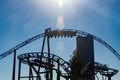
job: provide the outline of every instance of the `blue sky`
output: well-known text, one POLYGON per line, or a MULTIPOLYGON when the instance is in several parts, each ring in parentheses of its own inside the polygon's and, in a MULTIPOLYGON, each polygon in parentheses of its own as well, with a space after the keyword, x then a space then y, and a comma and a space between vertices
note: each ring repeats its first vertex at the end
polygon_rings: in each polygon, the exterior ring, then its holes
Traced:
MULTIPOLYGON (((57 20, 59 16, 63 16, 65 25, 64 28, 67 29, 73 29, 82 30, 86 32, 88 32, 97 36, 105 41, 111 45, 114 49, 120 53, 120 19, 120 1, 118 0, 103 0, 105 1, 97 0, 67 0, 63 3, 62 7, 59 7, 59 5, 58 0, 0 0, 0 53, 2 53, 6 51, 25 40, 38 34, 43 33, 45 28, 51 27, 53 29, 59 29, 56 25, 58 21, 57 20)), ((95 42, 95 57, 96 61, 107 64, 111 67, 120 70, 120 61, 107 49, 103 46, 97 42, 95 42)), ((75 38, 73 39, 67 39, 69 40, 63 39, 55 39, 51 40, 51 44, 54 44, 52 48, 54 53, 55 53, 64 58, 68 57, 68 58, 75 48, 75 38), (70 42, 73 46, 67 47, 67 46, 70 42), (62 48, 60 48, 56 46, 60 44, 61 44, 62 48), (59 52, 57 53, 56 53, 58 48, 59 52), (55 44, 52 43, 56 40, 55 44)), ((1 60, 0 61, 0 67, 1 65, 0 72, 0 79, 5 80, 11 79, 12 71, 11 72, 12 66, 12 59, 13 55, 11 55, 1 60)), ((41 43, 42 39, 32 43, 31 44, 24 47, 18 51, 18 55, 24 52, 31 51, 39 51, 41 47, 41 43)), ((119 80, 120 78, 120 72, 115 76, 114 75, 113 80, 119 80)))

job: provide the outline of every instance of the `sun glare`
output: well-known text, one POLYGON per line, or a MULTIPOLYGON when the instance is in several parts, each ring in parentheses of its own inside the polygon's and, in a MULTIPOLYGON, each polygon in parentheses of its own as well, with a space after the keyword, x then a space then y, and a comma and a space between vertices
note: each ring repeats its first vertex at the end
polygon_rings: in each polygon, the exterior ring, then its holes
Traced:
POLYGON ((62 8, 63 6, 63 0, 59 0, 59 7, 62 8))

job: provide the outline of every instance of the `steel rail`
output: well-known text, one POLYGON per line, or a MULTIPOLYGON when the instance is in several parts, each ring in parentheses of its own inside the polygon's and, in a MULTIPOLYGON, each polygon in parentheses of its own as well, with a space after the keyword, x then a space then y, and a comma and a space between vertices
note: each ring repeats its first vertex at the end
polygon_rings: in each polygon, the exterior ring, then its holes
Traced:
POLYGON ((0 55, 0 59, 2 59, 8 56, 9 55, 15 51, 13 50, 17 50, 30 43, 38 39, 43 37, 44 35, 44 33, 40 34, 39 34, 33 37, 28 39, 29 40, 25 40, 25 41, 21 43, 9 50, 1 54, 0 55))
MULTIPOLYGON (((65 29, 61 30, 50 30, 53 31, 64 31, 62 32, 67 31, 72 31, 77 33, 77 35, 82 36, 86 36, 91 37, 95 40, 102 44, 103 45, 108 49, 120 60, 120 54, 115 50, 107 43, 98 37, 89 33, 79 30, 69 29, 65 29)), ((15 51, 13 50, 17 50, 26 45, 34 41, 43 37, 45 33, 41 33, 43 34, 39 34, 21 43, 9 50, 1 54, 0 55, 0 59, 2 59, 6 57, 12 53, 15 51)), ((64 34, 60 35, 63 36, 63 35, 64 34)))
MULTIPOLYGON (((28 53, 25 53, 18 56, 18 59, 21 60, 22 63, 27 64, 28 64, 27 58, 28 60, 28 58, 31 59, 29 58, 33 59, 35 58, 36 59, 44 58, 48 58, 48 53, 47 52, 43 52, 43 56, 41 53, 42 52, 32 52, 28 53)), ((67 62, 63 59, 60 57, 56 55, 51 53, 50 55, 50 59, 53 61, 57 62, 59 59, 59 62, 61 66, 66 72, 68 74, 70 74, 71 68, 68 62, 67 62)), ((41 60, 42 60, 43 59, 41 59, 41 60)))

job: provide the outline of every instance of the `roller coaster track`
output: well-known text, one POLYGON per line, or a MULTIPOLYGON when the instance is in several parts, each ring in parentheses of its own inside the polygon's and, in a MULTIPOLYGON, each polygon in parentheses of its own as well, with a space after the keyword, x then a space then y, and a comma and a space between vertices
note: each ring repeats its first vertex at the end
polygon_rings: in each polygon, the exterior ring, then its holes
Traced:
MULTIPOLYGON (((70 36, 68 34, 70 33, 66 34, 66 32, 75 32, 76 34, 76 35, 80 36, 84 36, 91 37, 95 40, 102 44, 103 45, 107 48, 120 60, 120 54, 118 54, 118 52, 113 49, 110 45, 101 39, 96 36, 86 32, 79 30, 68 29, 65 29, 61 30, 51 30, 51 32, 55 32, 59 33, 60 32, 61 33, 62 31, 62 34, 57 35, 59 37, 60 36, 64 36, 62 35, 67 36, 65 35, 70 36)), ((2 59, 6 57, 14 52, 14 50, 17 50, 30 43, 38 39, 42 38, 45 34, 46 33, 41 33, 43 34, 39 34, 21 43, 9 50, 1 54, 0 55, 0 59, 2 59)), ((54 34, 52 35, 56 37, 56 35, 54 35, 54 34)), ((73 36, 75 36, 74 34, 73 36)))
MULTIPOLYGON (((41 58, 46 59, 44 58, 48 58, 48 53, 47 52, 43 52, 43 56, 41 53, 42 52, 31 52, 29 53, 25 53, 18 56, 18 59, 22 61, 22 63, 27 64, 28 64, 27 58, 30 58, 28 59, 32 58, 33 60, 33 58, 37 59, 41 58)), ((55 62, 58 62, 58 59, 61 66, 67 73, 68 74, 70 74, 71 69, 69 63, 64 60, 58 56, 54 54, 50 54, 50 59, 55 62)), ((42 60, 42 59, 41 59, 41 60, 42 60)))

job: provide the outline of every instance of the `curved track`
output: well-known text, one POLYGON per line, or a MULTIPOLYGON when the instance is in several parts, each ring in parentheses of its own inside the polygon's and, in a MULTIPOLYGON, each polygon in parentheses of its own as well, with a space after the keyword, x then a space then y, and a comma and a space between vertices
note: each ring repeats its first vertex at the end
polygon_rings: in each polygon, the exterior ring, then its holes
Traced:
MULTIPOLYGON (((55 32, 63 31, 61 32, 69 31, 76 32, 77 35, 81 36, 85 36, 92 37, 92 38, 100 43, 110 50, 120 61, 120 54, 118 54, 118 52, 114 50, 111 46, 101 39, 96 36, 86 32, 79 30, 68 29, 64 29, 62 30, 50 30, 53 31, 57 31, 55 32)), ((14 50, 17 50, 26 45, 38 39, 43 37, 45 34, 46 33, 42 33, 42 34, 37 35, 21 43, 9 50, 1 54, 0 55, 0 59, 2 59, 6 57, 14 52, 14 50)))
MULTIPOLYGON (((43 56, 41 53, 42 52, 32 52, 28 53, 22 54, 18 56, 18 59, 22 61, 23 63, 28 64, 27 58, 29 58, 33 59, 34 58, 39 60, 40 58, 48 58, 48 53, 47 52, 43 52, 43 56)), ((70 70, 71 72, 70 68, 71 69, 69 64, 64 60, 58 56, 54 54, 50 54, 50 59, 55 62, 58 62, 58 59, 61 66, 67 73, 68 74, 70 74, 70 70)), ((41 60, 42 60, 43 59, 41 59, 41 60)))

